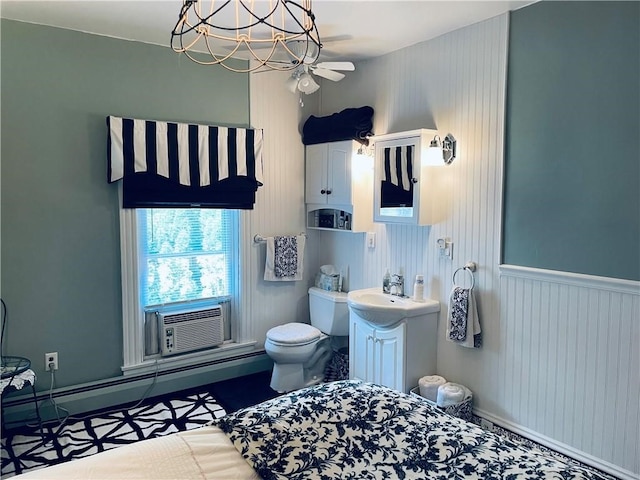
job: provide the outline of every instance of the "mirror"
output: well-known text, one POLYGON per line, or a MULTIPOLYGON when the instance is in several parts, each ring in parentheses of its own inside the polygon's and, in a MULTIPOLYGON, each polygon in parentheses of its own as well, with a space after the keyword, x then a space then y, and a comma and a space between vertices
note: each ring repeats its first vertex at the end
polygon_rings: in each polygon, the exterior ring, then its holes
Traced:
POLYGON ((413 217, 414 195, 414 186, 418 179, 414 176, 415 149, 414 145, 386 146, 382 149, 381 181, 375 184, 380 186, 380 212, 381 216, 404 217, 413 217))

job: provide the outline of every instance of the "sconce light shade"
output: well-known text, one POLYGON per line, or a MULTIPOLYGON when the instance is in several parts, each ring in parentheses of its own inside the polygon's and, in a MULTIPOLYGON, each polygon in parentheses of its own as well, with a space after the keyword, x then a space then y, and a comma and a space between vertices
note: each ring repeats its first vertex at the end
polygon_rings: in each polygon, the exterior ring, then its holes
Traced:
POLYGON ((432 140, 429 147, 426 152, 425 156, 423 157, 422 162, 423 166, 439 166, 443 165, 442 154, 441 142, 440 138, 437 134, 432 140))
POLYGON ((452 134, 448 133, 442 141, 437 134, 430 143, 427 153, 423 159, 423 165, 428 166, 435 166, 448 165, 452 163, 456 156, 456 141, 452 134))

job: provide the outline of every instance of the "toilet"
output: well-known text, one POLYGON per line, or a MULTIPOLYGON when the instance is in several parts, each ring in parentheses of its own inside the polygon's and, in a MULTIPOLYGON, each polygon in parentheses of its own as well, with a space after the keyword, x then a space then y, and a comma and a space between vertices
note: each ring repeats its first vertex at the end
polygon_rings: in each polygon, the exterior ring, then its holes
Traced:
POLYGON ((281 393, 295 390, 321 382, 324 377, 324 370, 334 351, 348 343, 349 317, 346 293, 326 291, 312 286, 308 292, 311 325, 305 323, 293 322, 271 328, 266 334, 265 351, 274 363, 270 386, 274 390, 281 393))

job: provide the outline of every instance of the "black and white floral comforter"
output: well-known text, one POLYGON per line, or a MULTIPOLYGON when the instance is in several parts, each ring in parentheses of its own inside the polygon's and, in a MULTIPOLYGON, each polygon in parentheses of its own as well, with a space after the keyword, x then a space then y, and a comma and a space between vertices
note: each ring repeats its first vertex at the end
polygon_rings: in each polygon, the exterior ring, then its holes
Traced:
POLYGON ((412 479, 423 478, 446 479, 596 479, 602 478, 580 467, 564 463, 539 451, 512 442, 464 421, 441 412, 418 398, 380 386, 356 381, 341 381, 311 387, 220 418, 215 422, 229 437, 237 449, 263 479, 412 479))

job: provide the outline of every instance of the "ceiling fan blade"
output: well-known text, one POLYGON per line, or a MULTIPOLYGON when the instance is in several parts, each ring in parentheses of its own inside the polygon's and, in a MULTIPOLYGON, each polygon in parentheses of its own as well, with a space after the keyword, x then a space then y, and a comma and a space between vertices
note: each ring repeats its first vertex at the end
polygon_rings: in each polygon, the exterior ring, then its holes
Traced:
POLYGON ((315 65, 316 67, 321 68, 333 70, 351 71, 355 71, 355 65, 351 62, 320 62, 315 65))
POLYGON ((344 78, 345 76, 344 74, 323 68, 313 68, 312 71, 313 74, 333 81, 338 81, 344 78))

